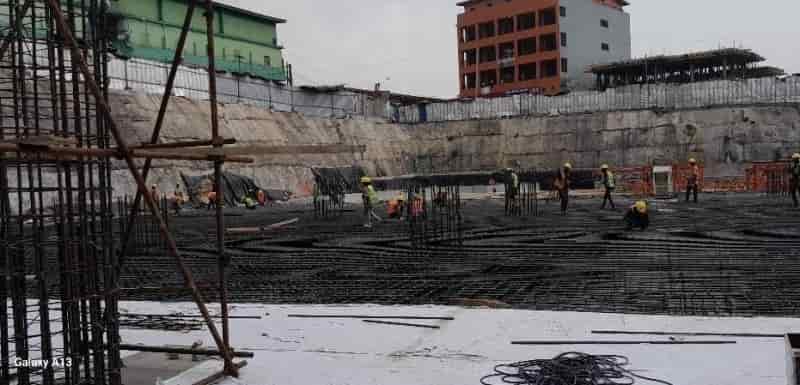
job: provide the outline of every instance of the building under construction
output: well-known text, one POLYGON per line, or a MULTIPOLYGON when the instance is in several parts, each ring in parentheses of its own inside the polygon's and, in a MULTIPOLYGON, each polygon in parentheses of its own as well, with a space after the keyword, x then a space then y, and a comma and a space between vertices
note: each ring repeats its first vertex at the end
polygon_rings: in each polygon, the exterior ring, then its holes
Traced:
POLYGON ((713 50, 675 55, 660 55, 616 62, 592 65, 588 70, 595 76, 597 89, 635 84, 660 83, 685 83, 718 80, 746 79, 773 76, 783 74, 782 70, 772 67, 762 67, 757 65, 766 59, 751 50, 734 48, 713 50))

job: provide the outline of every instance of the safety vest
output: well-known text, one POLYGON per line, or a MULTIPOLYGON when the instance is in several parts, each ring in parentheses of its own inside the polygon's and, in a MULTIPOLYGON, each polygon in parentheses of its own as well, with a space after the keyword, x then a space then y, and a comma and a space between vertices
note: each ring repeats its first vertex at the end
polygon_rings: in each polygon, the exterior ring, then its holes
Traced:
POLYGON ((615 178, 614 174, 610 171, 608 171, 605 177, 605 179, 604 184, 606 188, 613 189, 615 188, 615 178))
POLYGON ((374 205, 374 204, 378 203, 378 197, 376 192, 373 186, 369 185, 367 188, 367 196, 369 203, 374 205))
POLYGON ((519 177, 516 173, 512 173, 512 186, 514 189, 518 189, 519 185, 519 177))
POLYGON ((216 201, 217 196, 216 192, 212 191, 210 192, 208 192, 207 197, 209 202, 213 202, 216 201))
POLYGON ((390 215, 397 213, 400 206, 400 202, 395 199, 393 199, 388 202, 387 209, 387 214, 390 215))
POLYGON ((257 193, 257 200, 259 204, 264 205, 266 201, 266 195, 264 191, 263 190, 259 190, 257 193))

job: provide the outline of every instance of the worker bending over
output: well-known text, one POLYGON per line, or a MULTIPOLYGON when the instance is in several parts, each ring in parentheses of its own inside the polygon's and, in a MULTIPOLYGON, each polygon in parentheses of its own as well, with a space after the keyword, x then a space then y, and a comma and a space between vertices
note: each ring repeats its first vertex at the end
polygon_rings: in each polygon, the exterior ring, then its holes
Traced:
POLYGON ((689 164, 691 168, 689 176, 687 180, 686 202, 689 202, 691 193, 693 192, 694 199, 694 203, 698 203, 698 194, 699 186, 700 170, 695 159, 689 159, 689 164))
POLYGON ((218 204, 217 199, 217 193, 214 191, 209 191, 207 194, 207 199, 208 203, 207 206, 207 210, 211 210, 213 208, 217 209, 216 208, 218 204))
POLYGON ((630 231, 635 227, 639 227, 643 231, 649 227, 649 222, 648 205, 646 201, 637 201, 626 213, 624 220, 626 223, 626 230, 630 231))
POLYGON ((397 219, 402 219, 404 214, 405 208, 405 196, 401 193, 395 197, 387 202, 387 214, 388 218, 397 219))
POLYGON ((374 207, 378 202, 377 194, 372 184, 371 178, 367 177, 362 177, 361 180, 362 199, 364 207, 365 222, 364 227, 371 228, 373 218, 380 222, 381 218, 374 212, 374 207))
POLYGON ((563 167, 559 169, 555 179, 554 186, 558 192, 559 197, 561 204, 561 211, 562 215, 566 215, 569 201, 569 195, 570 181, 572 166, 570 163, 565 163, 563 167))
POLYGON ((602 178, 602 182, 605 192, 603 201, 601 209, 605 209, 607 203, 611 203, 610 204, 611 209, 615 209, 615 205, 612 199, 612 193, 615 189, 615 176, 610 170, 608 165, 604 164, 601 168, 602 178))
POLYGON ((794 209, 800 207, 798 195, 800 195, 800 153, 795 153, 792 157, 792 161, 790 165, 790 171, 791 177, 790 186, 794 209))

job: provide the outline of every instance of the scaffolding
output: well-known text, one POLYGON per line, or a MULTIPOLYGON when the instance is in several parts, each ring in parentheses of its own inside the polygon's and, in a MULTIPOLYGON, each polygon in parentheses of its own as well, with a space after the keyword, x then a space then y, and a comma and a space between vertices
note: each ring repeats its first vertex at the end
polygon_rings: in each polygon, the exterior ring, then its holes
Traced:
POLYGON ((216 224, 221 331, 209 315, 205 299, 184 262, 155 199, 145 185, 153 159, 196 160, 214 162, 215 188, 219 195, 223 162, 252 162, 250 158, 228 155, 222 147, 227 141, 219 135, 215 80, 213 3, 190 0, 150 143, 130 144, 124 140, 107 104, 108 38, 113 31, 107 30, 106 2, 99 0, 8 0, 0 3, 0 17, 4 25, 0 50, 0 234, 0 307, 0 354, 0 384, 121 384, 120 339, 118 329, 119 272, 129 248, 141 201, 146 206, 163 239, 167 252, 175 261, 225 364, 221 374, 236 376, 241 364, 234 363, 229 340, 226 269, 229 264, 224 252, 224 225, 221 205, 216 212, 216 224), (208 42, 208 72, 211 134, 209 140, 159 145, 159 135, 194 12, 202 6, 208 42), (122 160, 139 188, 119 243, 114 238, 111 168, 111 158, 122 160), (19 360, 46 360, 51 364, 31 367, 19 364, 19 360), (173 149, 194 147, 190 154, 173 149), (134 159, 144 159, 143 166, 134 159))

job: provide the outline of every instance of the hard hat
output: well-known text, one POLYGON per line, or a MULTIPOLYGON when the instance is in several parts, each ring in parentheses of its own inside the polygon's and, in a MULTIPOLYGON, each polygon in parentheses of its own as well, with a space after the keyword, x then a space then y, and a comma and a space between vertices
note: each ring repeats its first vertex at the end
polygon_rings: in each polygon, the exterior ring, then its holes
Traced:
POLYGON ((695 164, 697 163, 696 159, 692 158, 690 158, 689 161, 690 164, 695 164))
POLYGON ((363 184, 367 184, 372 182, 371 178, 365 176, 360 179, 360 182, 363 184))
POLYGON ((792 159, 795 160, 800 160, 800 153, 796 153, 792 155, 792 159))
POLYGON ((604 164, 601 166, 601 170, 608 170, 609 168, 610 167, 606 164, 604 164))
POLYGON ((571 163, 568 162, 564 164, 564 168, 568 169, 572 169, 572 167, 571 163))
POLYGON ((637 201, 634 206, 638 212, 639 211, 641 213, 646 213, 647 211, 647 202, 643 201, 637 201))

